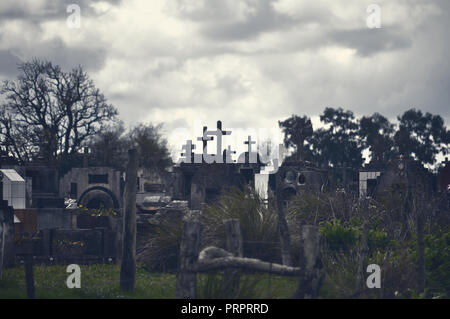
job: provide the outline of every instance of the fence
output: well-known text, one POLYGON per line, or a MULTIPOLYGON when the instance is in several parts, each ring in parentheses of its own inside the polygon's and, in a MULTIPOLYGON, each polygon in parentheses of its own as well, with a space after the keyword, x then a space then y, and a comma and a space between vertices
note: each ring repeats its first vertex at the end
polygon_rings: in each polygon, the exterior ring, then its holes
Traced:
POLYGON ((223 270, 223 285, 230 288, 231 293, 236 292, 239 287, 239 270, 249 270, 285 276, 298 277, 298 287, 293 298, 317 298, 325 273, 320 257, 320 245, 319 230, 317 226, 305 225, 302 228, 300 259, 300 267, 294 267, 273 263, 265 262, 258 259, 243 257, 243 241, 240 228, 239 220, 235 219, 225 220, 227 250, 211 246, 200 251, 201 232, 203 227, 199 220, 199 211, 190 211, 184 219, 180 249, 180 268, 177 275, 176 288, 176 298, 185 299, 196 298, 197 273, 223 270))

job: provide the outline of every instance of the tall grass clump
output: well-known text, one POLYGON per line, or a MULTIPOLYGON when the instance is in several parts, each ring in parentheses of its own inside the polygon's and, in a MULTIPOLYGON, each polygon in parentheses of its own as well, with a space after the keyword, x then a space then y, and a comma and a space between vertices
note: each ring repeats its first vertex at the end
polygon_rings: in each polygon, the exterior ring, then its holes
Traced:
POLYGON ((204 244, 225 248, 226 237, 224 225, 224 220, 229 219, 238 219, 240 222, 240 226, 243 239, 244 253, 244 257, 257 258, 267 261, 276 262, 280 262, 279 238, 277 228, 277 216, 275 208, 271 205, 267 206, 256 191, 249 189, 243 190, 237 189, 233 189, 224 193, 215 204, 207 206, 204 211, 202 216, 205 227, 204 234, 204 244))

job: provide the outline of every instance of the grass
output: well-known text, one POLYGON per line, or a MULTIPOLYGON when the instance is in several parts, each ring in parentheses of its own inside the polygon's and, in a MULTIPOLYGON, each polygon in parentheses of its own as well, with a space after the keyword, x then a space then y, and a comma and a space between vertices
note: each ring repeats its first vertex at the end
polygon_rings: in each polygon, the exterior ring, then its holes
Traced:
MULTIPOLYGON (((175 297, 176 275, 172 273, 151 273, 138 266, 136 277, 136 289, 134 293, 124 293, 119 289, 120 267, 116 265, 81 265, 81 289, 69 289, 66 285, 68 274, 65 266, 34 266, 35 292, 36 298, 47 299, 118 299, 122 298, 145 299, 170 299, 175 297)), ((241 277, 241 289, 240 298, 290 298, 296 289, 297 283, 297 278, 282 277, 265 274, 246 274, 241 277)), ((15 298, 26 298, 25 272, 23 267, 16 267, 4 269, 3 278, 0 282, 0 299, 15 298)), ((227 298, 220 294, 219 288, 221 278, 220 274, 213 275, 209 274, 200 274, 198 278, 198 294, 200 298, 227 298)))

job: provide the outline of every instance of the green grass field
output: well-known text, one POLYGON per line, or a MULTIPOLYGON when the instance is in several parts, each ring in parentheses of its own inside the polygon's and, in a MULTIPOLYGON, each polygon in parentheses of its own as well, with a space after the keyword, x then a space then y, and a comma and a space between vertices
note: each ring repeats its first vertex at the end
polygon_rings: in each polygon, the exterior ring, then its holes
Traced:
MULTIPOLYGON (((138 268, 136 275, 136 291, 132 293, 125 293, 119 290, 120 267, 115 265, 91 265, 89 266, 81 266, 81 289, 69 289, 66 285, 68 274, 65 266, 34 266, 35 292, 36 298, 53 299, 89 299, 105 298, 109 299, 124 298, 165 299, 175 298, 176 275, 167 273, 151 273, 142 268, 138 268)), ((297 287, 297 278, 270 276, 266 274, 247 274, 242 276, 239 297, 244 298, 290 298, 297 287)), ((11 298, 26 298, 25 272, 23 267, 4 269, 3 277, 0 283, 0 299, 11 298)), ((198 298, 227 298, 226 292, 221 291, 221 274, 203 274, 198 276, 198 298)))

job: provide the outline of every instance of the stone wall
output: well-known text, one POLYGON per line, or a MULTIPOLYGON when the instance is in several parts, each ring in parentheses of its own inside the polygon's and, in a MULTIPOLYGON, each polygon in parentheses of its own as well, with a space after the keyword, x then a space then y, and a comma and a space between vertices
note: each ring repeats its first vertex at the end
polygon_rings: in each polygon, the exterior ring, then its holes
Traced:
POLYGON ((75 210, 69 210, 58 208, 39 208, 37 215, 37 230, 52 229, 72 229, 76 228, 76 214, 75 210))

